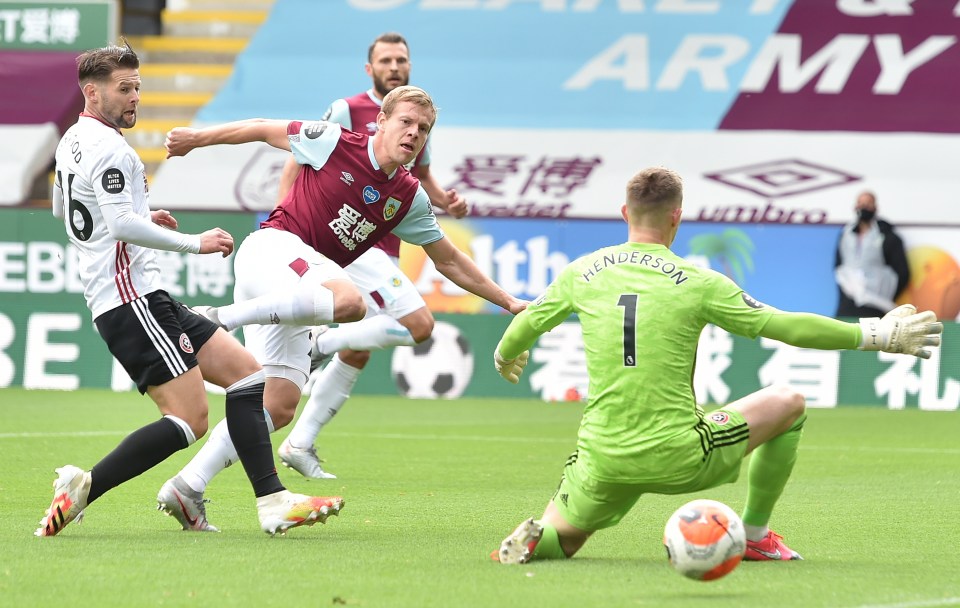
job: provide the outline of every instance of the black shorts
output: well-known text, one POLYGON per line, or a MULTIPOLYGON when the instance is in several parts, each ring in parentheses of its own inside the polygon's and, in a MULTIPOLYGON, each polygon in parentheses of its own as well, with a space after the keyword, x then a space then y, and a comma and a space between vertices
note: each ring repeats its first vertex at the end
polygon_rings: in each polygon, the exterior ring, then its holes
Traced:
POLYGON ((93 322, 112 354, 123 366, 142 394, 146 392, 148 386, 161 385, 185 373, 198 364, 196 354, 217 330, 217 325, 206 318, 191 311, 187 306, 173 299, 163 290, 158 290, 100 315, 93 322))

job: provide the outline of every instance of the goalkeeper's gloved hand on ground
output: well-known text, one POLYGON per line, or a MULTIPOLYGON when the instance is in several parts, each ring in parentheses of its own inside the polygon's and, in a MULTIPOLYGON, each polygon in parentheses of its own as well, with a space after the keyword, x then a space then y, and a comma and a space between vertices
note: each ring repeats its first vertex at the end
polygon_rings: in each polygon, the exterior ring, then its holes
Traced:
POLYGON ((517 384, 529 357, 529 351, 524 351, 514 359, 504 359, 497 348, 494 354, 495 367, 498 373, 506 380, 514 384, 517 384))
POLYGON ((944 325, 937 321, 936 314, 930 310, 918 314, 914 305, 906 304, 894 309, 881 318, 860 318, 859 323, 863 334, 859 350, 909 354, 928 360, 931 355, 931 350, 923 347, 940 345, 944 325))

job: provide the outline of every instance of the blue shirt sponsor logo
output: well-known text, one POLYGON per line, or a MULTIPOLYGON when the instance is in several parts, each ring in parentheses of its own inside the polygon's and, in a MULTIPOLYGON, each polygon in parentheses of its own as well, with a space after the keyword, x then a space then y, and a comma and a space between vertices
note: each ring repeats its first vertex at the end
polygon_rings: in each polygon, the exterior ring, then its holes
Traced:
POLYGON ((375 203, 380 200, 380 193, 376 189, 368 185, 363 188, 363 197, 366 204, 370 204, 375 203))

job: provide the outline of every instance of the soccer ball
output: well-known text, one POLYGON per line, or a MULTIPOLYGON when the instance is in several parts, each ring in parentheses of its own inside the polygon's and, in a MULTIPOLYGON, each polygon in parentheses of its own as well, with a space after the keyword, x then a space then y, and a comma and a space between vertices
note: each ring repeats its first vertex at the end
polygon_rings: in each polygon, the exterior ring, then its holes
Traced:
POLYGON ((741 561, 747 548, 744 527, 740 517, 724 503, 706 499, 698 499, 684 505, 674 512, 666 524, 663 541, 671 565, 684 576, 697 580, 716 580, 731 572, 741 561))
POLYGON ((461 396, 468 385, 473 374, 473 356, 469 343, 455 326, 438 320, 435 324, 431 337, 425 341, 412 347, 404 346, 395 348, 392 357, 392 374, 397 387, 404 396, 412 398, 440 398, 451 399, 461 396))

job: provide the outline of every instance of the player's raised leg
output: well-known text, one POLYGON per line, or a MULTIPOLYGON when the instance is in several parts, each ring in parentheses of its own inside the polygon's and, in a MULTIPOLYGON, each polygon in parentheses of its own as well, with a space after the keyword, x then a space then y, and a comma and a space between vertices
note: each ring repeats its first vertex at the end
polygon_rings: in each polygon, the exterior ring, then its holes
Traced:
POLYGON ((245 293, 242 297, 235 293, 235 302, 229 305, 204 309, 203 314, 228 331, 250 324, 311 326, 329 323, 358 321, 364 317, 366 308, 362 295, 344 273, 332 277, 325 271, 335 264, 306 245, 295 234, 270 228, 264 228, 248 236, 237 250, 235 264, 237 290, 245 293))
POLYGON ((396 266, 395 261, 380 249, 370 249, 344 270, 364 295, 368 312, 366 318, 360 322, 346 324, 317 333, 316 343, 311 345, 313 353, 340 352, 319 374, 312 388, 306 405, 290 434, 277 451, 283 464, 309 478, 331 478, 331 474, 322 469, 314 444, 322 429, 344 405, 370 356, 369 351, 404 345, 412 346, 429 338, 434 325, 433 317, 414 285, 396 266))

